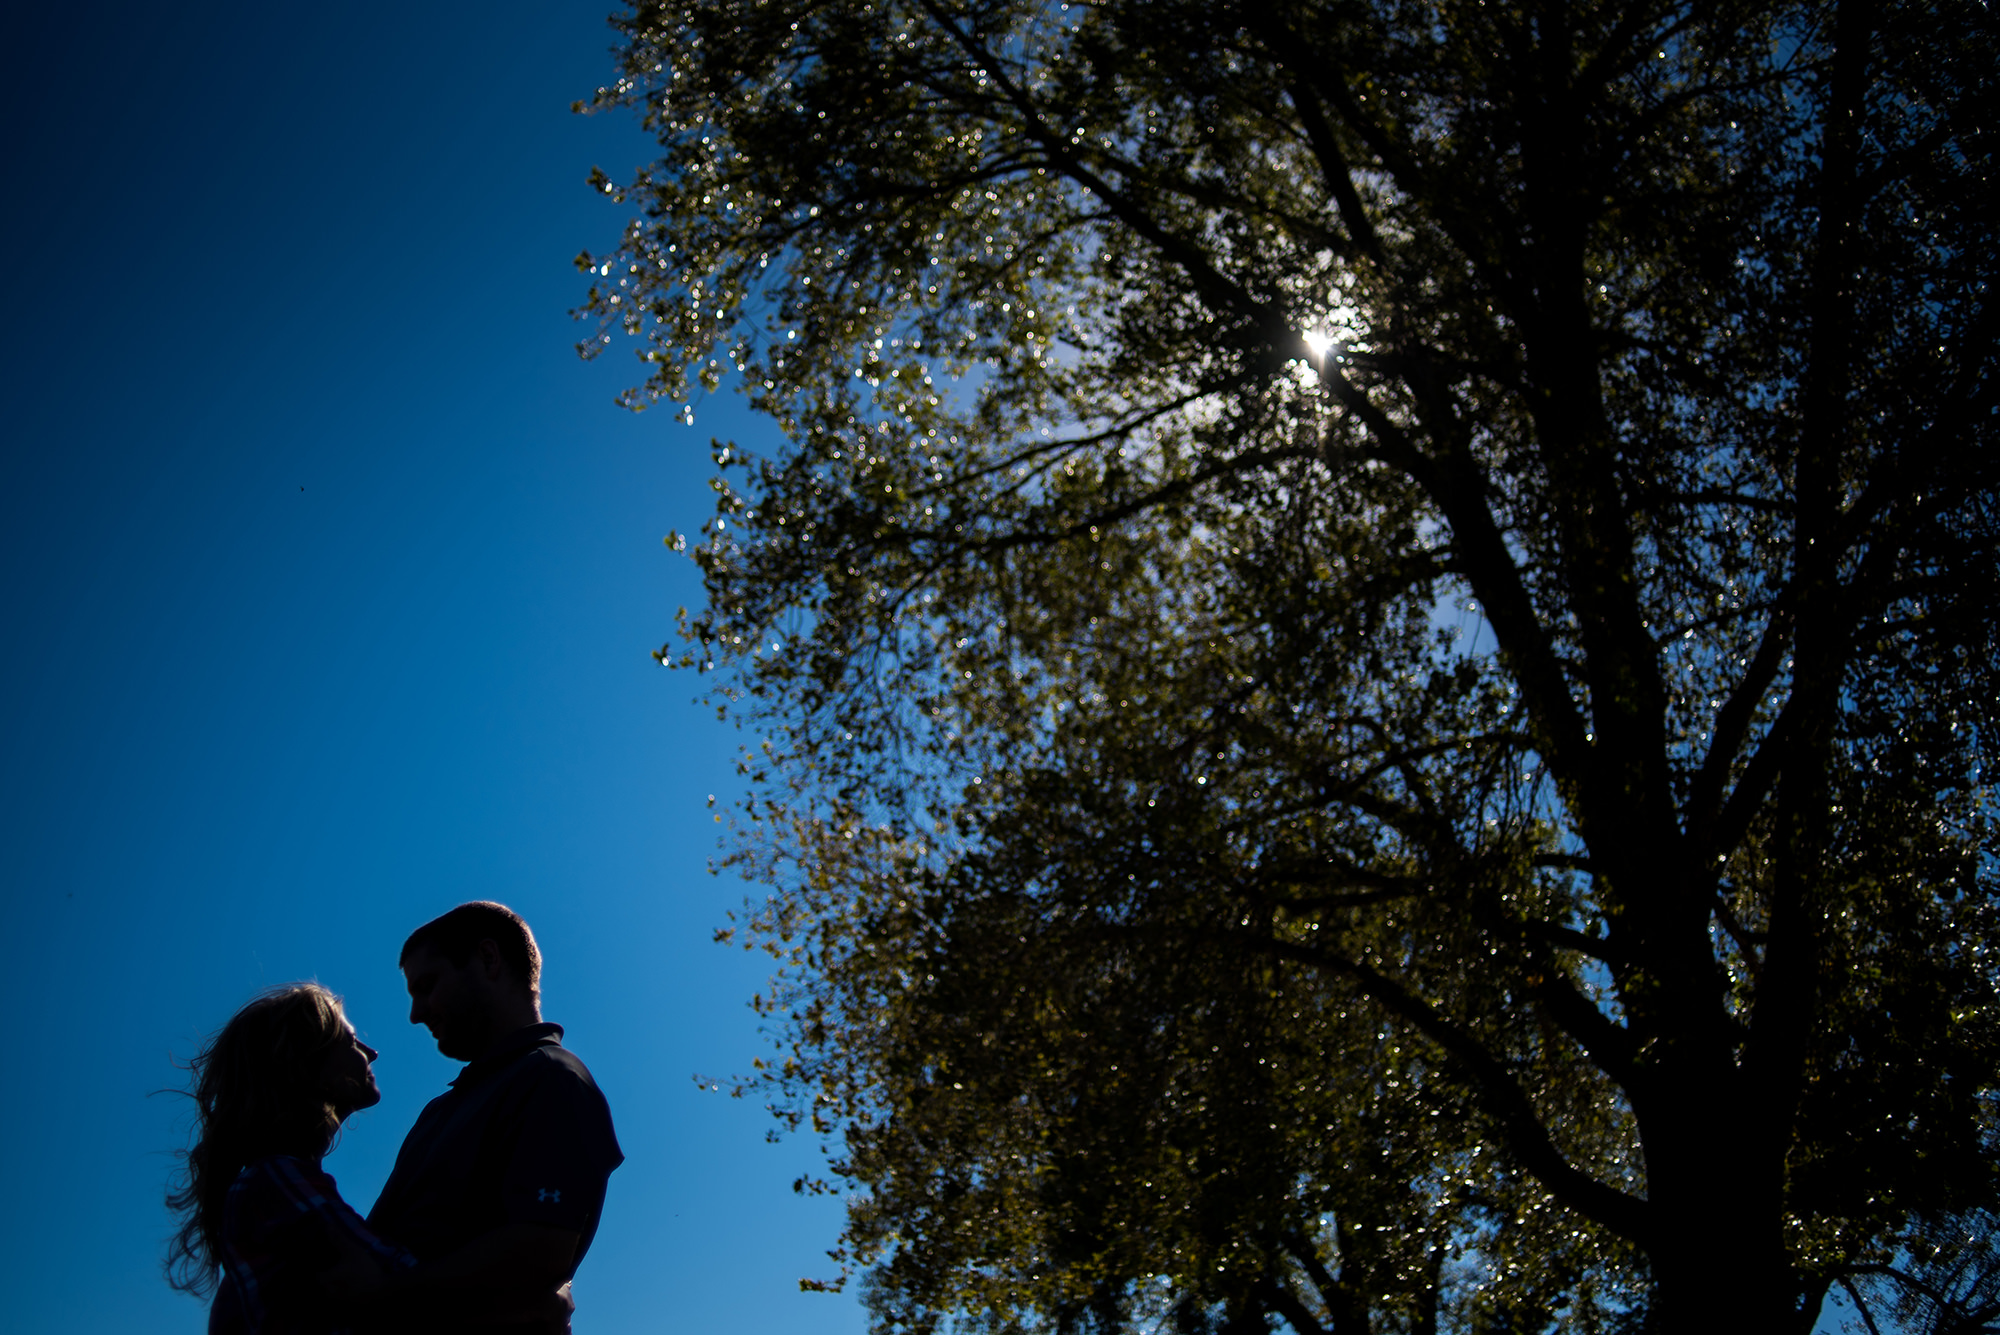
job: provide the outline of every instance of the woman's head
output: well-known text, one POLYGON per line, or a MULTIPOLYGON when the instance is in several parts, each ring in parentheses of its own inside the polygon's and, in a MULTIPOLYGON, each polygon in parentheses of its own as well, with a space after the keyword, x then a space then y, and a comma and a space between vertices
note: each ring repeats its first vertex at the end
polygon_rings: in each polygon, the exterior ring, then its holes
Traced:
POLYGON ((346 1113, 378 1101, 370 1072, 369 1098, 357 1098, 358 1091, 341 1088, 331 1079, 335 1067, 352 1054, 355 1041, 338 996, 316 983, 301 983, 266 991, 239 1010, 190 1063, 199 1115, 204 1131, 222 1127, 246 1138, 246 1147, 260 1152, 322 1153, 346 1113))
POLYGON ((169 1208, 185 1217, 168 1253, 168 1275, 176 1286, 202 1292, 212 1283, 217 1254, 215 1246, 228 1188, 247 1162, 278 1152, 315 1160, 329 1148, 341 1122, 350 1112, 380 1101, 370 1065, 376 1054, 358 1041, 336 995, 318 984, 305 983, 272 989, 243 1006, 188 1063, 196 1112, 195 1144, 185 1154, 185 1186, 168 1195, 169 1208))

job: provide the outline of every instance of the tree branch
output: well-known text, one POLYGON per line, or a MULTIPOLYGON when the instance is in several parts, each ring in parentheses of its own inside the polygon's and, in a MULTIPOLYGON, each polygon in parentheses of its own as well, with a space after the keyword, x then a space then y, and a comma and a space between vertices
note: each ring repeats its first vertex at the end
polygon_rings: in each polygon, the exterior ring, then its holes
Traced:
POLYGON ((1354 960, 1296 944, 1259 937, 1250 940, 1251 948, 1339 974, 1354 982, 1364 994, 1438 1045, 1480 1096, 1505 1147, 1561 1201, 1615 1233, 1645 1247, 1651 1242, 1653 1229, 1650 1211, 1644 1200, 1607 1185, 1569 1163, 1551 1139, 1531 1101, 1500 1060, 1489 1053, 1477 1038, 1386 975, 1354 960))

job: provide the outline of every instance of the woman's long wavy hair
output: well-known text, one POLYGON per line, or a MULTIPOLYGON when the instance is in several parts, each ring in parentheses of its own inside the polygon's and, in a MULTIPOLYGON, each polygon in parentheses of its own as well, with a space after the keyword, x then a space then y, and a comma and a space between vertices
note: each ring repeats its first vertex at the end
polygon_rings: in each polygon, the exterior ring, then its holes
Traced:
POLYGON ((247 1162, 278 1152, 316 1159, 332 1145, 342 1119, 320 1089, 326 1051, 345 1036, 341 998, 314 982, 274 988, 244 1005, 187 1064, 196 1114, 193 1144, 179 1155, 183 1164, 165 1200, 180 1224, 169 1243, 165 1266, 172 1287, 202 1296, 214 1288, 221 1259, 219 1247, 224 1207, 229 1189, 247 1162))

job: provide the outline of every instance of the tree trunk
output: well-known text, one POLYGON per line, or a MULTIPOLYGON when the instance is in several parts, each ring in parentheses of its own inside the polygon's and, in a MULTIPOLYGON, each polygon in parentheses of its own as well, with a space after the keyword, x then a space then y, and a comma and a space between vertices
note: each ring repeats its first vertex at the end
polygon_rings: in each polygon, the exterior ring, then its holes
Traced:
POLYGON ((1664 1078, 1638 1111, 1646 1154, 1653 1232, 1646 1245, 1654 1281, 1653 1331, 1672 1335, 1807 1335, 1813 1318, 1799 1314, 1800 1285, 1783 1236, 1782 1163, 1771 1160, 1762 1137, 1744 1136, 1749 1082, 1733 1069, 1664 1078))

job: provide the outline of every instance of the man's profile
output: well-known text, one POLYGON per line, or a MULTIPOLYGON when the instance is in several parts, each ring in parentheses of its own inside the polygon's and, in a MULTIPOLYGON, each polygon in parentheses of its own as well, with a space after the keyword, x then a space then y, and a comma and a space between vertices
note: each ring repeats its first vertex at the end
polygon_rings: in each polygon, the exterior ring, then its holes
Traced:
POLYGON ((416 929, 404 944, 399 961, 411 1000, 410 1021, 428 1027, 444 1055, 468 1063, 448 1091, 431 1101, 405 1139, 392 1172, 368 1217, 368 1225, 418 1258, 428 1330, 481 1331, 488 1326, 461 1314, 487 1307, 497 1292, 556 1290, 573 1277, 597 1230, 609 1175, 622 1161, 607 1104, 582 1062, 561 1045, 562 1027, 542 1021, 539 1008, 541 955, 525 920, 501 904, 482 901, 463 904, 416 929))

